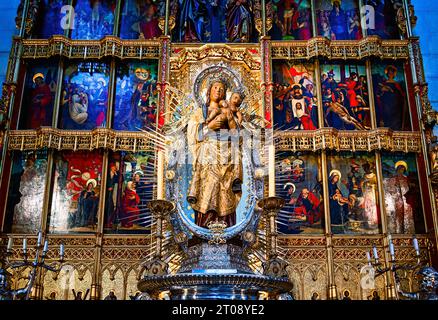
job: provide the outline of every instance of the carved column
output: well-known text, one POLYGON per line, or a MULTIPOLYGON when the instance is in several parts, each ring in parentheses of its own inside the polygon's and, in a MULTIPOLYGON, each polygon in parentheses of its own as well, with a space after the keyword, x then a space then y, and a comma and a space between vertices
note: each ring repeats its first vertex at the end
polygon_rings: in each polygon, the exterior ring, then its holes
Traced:
MULTIPOLYGON (((388 238, 386 209, 383 185, 383 175, 381 155, 380 150, 375 150, 375 157, 376 171, 378 186, 378 202, 381 219, 381 225, 383 236, 384 267, 388 267, 390 263, 389 262, 391 257, 386 249, 389 245, 388 238)), ((366 60, 366 70, 368 82, 369 101, 371 121, 371 129, 377 129, 377 121, 373 87, 372 67, 371 60, 366 60)), ((386 297, 391 300, 396 298, 395 291, 395 285, 394 280, 389 273, 385 273, 386 291, 386 297)))
POLYGON ((163 275, 167 274, 168 270, 168 265, 163 259, 163 249, 162 242, 164 237, 163 232, 163 221, 171 212, 175 210, 175 205, 171 202, 164 200, 151 200, 147 205, 156 221, 156 230, 155 237, 156 245, 154 258, 145 265, 146 274, 152 276, 163 275))

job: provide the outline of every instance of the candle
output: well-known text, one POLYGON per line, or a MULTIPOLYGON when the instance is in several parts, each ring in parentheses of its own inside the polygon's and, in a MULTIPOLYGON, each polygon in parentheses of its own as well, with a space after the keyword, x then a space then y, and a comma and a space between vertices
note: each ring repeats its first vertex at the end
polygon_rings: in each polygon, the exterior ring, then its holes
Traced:
POLYGON ((48 250, 48 240, 45 240, 44 245, 43 252, 47 252, 48 250))
POLYGON ((63 259, 64 253, 64 245, 62 242, 60 245, 60 253, 61 261, 63 259))
POLYGON ((24 238, 23 241, 23 253, 26 253, 27 249, 27 238, 24 238))
POLYGON ((41 245, 42 239, 42 232, 38 232, 37 246, 39 247, 41 245))
POLYGON ((391 258, 394 262, 395 259, 395 255, 394 246, 392 242, 390 242, 389 245, 389 247, 391 258))
POLYGON ((273 198, 276 194, 275 185, 275 147, 273 143, 269 145, 268 152, 268 161, 269 179, 268 177, 269 183, 269 196, 273 198))
POLYGON ((7 252, 11 252, 12 250, 13 242, 13 238, 11 237, 9 237, 8 242, 7 248, 7 252))
POLYGON ((157 199, 160 200, 164 199, 165 194, 164 183, 164 174, 165 166, 164 162, 165 160, 165 156, 164 152, 161 150, 159 151, 158 152, 158 157, 157 162, 158 160, 157 167, 157 199))
POLYGON ((390 233, 388 236, 388 240, 391 244, 392 240, 392 236, 390 233))
POLYGON ((419 255, 419 248, 418 241, 415 236, 413 239, 413 245, 417 255, 419 255))
POLYGON ((371 257, 369 252, 367 250, 366 254, 368 263, 371 264, 371 257))
POLYGON ((374 246, 373 249, 374 259, 377 260, 378 260, 378 252, 376 246, 374 246))

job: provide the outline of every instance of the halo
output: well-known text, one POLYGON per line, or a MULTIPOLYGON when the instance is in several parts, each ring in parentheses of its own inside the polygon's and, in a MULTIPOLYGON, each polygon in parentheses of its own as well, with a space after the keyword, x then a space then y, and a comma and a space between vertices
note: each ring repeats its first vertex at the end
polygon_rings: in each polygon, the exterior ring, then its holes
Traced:
POLYGON ((149 72, 149 70, 147 68, 143 67, 140 67, 136 68, 134 73, 141 72, 149 72))
POLYGON ((142 172, 144 171, 138 170, 134 172, 134 175, 139 174, 137 175, 143 176, 144 173, 142 172))
POLYGON ((396 170, 400 165, 404 167, 407 172, 408 170, 408 166, 406 162, 402 160, 401 160, 397 162, 396 162, 394 167, 395 167, 396 170))
POLYGON ((93 188, 96 188, 97 184, 97 181, 94 179, 89 179, 86 184, 87 187, 91 182, 93 184, 93 188))
POLYGON ((41 73, 37 73, 33 76, 32 81, 33 79, 33 83, 35 83, 36 78, 40 77, 44 80, 45 78, 43 74, 41 73))
POLYGON ((302 85, 298 83, 295 83, 291 84, 291 86, 292 90, 293 88, 298 87, 301 91, 302 89, 302 85))
POLYGON ((104 78, 100 78, 96 81, 99 82, 103 82, 103 85, 105 88, 107 84, 104 78))
POLYGON ((207 89, 210 83, 217 81, 225 82, 227 87, 227 91, 231 92, 235 90, 239 90, 244 93, 246 91, 241 83, 240 78, 230 67, 220 63, 220 64, 211 66, 204 69, 198 74, 195 78, 193 89, 193 95, 199 107, 203 106, 206 102, 204 96, 205 98, 204 90, 208 90, 207 89))
POLYGON ((87 181, 91 178, 91 174, 88 172, 83 172, 81 176, 82 180, 87 181))
POLYGON ((391 69, 395 71, 396 73, 398 70, 398 68, 393 65, 389 65, 385 67, 384 72, 386 74, 388 73, 389 69, 391 69))
POLYGON ((284 189, 286 189, 286 187, 291 186, 293 187, 293 193, 295 193, 296 189, 295 185, 292 183, 289 182, 285 184, 283 188, 284 189))
POLYGON ((334 174, 338 175, 340 180, 342 176, 342 175, 340 171, 335 169, 331 171, 330 172, 329 177, 330 177, 334 174))
POLYGON ((299 164, 297 165, 302 165, 303 164, 303 160, 299 159, 295 159, 292 164, 294 165, 299 164))

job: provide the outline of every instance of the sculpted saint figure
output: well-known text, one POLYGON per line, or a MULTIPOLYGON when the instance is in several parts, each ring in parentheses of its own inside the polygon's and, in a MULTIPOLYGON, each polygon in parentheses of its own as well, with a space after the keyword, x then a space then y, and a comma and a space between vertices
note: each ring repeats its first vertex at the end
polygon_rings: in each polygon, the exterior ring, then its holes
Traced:
POLYGON ((207 227, 209 222, 218 220, 223 221, 230 227, 236 223, 236 209, 239 203, 241 195, 243 175, 242 170, 242 160, 239 140, 235 138, 238 131, 241 120, 238 112, 233 112, 241 102, 232 99, 239 100, 239 96, 233 94, 229 105, 225 103, 227 88, 227 81, 219 79, 209 81, 206 103, 193 114, 188 124, 187 137, 192 157, 193 171, 187 199, 195 213, 195 222, 198 226, 207 227))

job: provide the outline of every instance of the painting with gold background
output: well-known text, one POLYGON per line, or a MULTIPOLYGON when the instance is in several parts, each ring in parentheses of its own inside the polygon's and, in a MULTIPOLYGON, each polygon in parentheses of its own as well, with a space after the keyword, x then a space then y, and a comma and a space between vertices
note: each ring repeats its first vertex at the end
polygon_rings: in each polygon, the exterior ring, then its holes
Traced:
POLYGON ((151 214, 146 204, 153 199, 154 185, 155 178, 154 173, 154 164, 155 158, 151 154, 143 152, 139 153, 117 152, 110 152, 108 171, 105 191, 106 193, 105 206, 104 229, 106 233, 141 233, 150 232, 151 220, 151 214))
POLYGON ((317 106, 318 100, 315 82, 314 65, 309 63, 303 64, 298 64, 284 60, 277 60, 273 62, 273 80, 274 84, 273 97, 273 104, 274 128, 280 130, 314 130, 318 128, 318 115, 317 106))
POLYGON ((381 225, 380 209, 378 203, 378 187, 375 157, 372 155, 364 153, 358 153, 342 152, 337 154, 333 153, 328 156, 328 184, 330 211, 331 228, 333 233, 338 234, 375 234, 379 233, 381 225))
POLYGON ((35 233, 40 230, 44 199, 44 195, 47 173, 47 159, 48 157, 46 148, 36 151, 32 151, 14 152, 12 157, 13 161, 6 211, 5 226, 4 231, 18 233, 35 233))
POLYGON ((97 227, 98 220, 97 211, 98 213, 102 175, 101 177, 102 165, 102 154, 100 151, 86 152, 76 152, 66 151, 55 153, 54 164, 54 177, 51 208, 48 223, 49 233, 58 233, 95 232, 97 227))
POLYGON ((407 234, 424 233, 425 231, 423 212, 417 166, 416 160, 416 156, 412 154, 400 154, 382 153, 383 184, 385 199, 385 207, 389 232, 397 234, 407 234))

